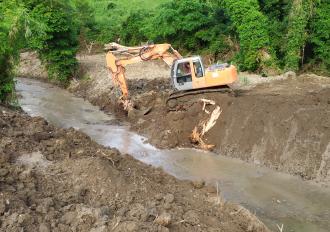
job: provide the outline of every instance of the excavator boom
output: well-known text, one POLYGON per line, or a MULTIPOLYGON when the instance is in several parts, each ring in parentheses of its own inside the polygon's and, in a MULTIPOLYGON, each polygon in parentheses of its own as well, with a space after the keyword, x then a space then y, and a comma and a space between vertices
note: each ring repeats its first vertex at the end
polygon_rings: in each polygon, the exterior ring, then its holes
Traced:
POLYGON ((150 60, 161 59, 167 64, 171 67, 175 60, 183 58, 182 57, 179 52, 172 48, 171 44, 160 44, 150 45, 138 47, 128 47, 115 43, 111 43, 104 46, 107 52, 106 59, 107 66, 111 72, 113 81, 116 86, 120 87, 122 93, 122 97, 121 97, 124 101, 129 99, 129 93, 126 80, 125 71, 125 66, 136 63, 150 60), (114 56, 117 55, 118 57, 114 56))

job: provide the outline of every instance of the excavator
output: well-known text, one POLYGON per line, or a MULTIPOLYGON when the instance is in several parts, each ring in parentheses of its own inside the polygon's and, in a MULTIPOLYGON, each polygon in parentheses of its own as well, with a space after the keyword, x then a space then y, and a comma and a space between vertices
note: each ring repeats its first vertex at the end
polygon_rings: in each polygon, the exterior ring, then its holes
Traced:
POLYGON ((164 61, 171 69, 171 81, 175 91, 167 98, 166 104, 171 107, 175 107, 175 103, 176 99, 189 95, 212 92, 225 92, 230 91, 230 85, 237 81, 237 70, 234 65, 224 64, 214 64, 207 68, 204 67, 200 56, 194 56, 185 58, 169 44, 149 44, 144 46, 132 47, 123 46, 117 43, 110 43, 105 45, 106 57, 106 64, 112 75, 112 79, 116 87, 120 87, 121 93, 120 101, 121 101, 125 110, 128 111, 134 107, 130 97, 125 74, 125 67, 131 64, 146 61, 160 59, 164 61))

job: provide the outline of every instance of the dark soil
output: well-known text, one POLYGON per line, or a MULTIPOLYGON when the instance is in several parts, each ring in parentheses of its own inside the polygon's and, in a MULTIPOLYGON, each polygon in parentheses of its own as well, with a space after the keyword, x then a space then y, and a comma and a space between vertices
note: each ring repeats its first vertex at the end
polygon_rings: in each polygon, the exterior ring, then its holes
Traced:
POLYGON ((189 138, 193 129, 203 118, 208 117, 202 110, 202 104, 198 99, 203 98, 215 101, 222 109, 222 114, 214 127, 205 135, 205 141, 209 144, 213 144, 217 153, 238 158, 301 176, 306 179, 329 180, 330 168, 330 87, 324 88, 318 83, 314 83, 310 80, 285 80, 270 84, 263 84, 251 90, 237 92, 235 97, 231 94, 221 94, 217 93, 200 95, 192 97, 186 97, 178 111, 168 112, 158 94, 154 95, 154 101, 142 98, 138 104, 154 105, 154 109, 147 115, 133 119, 133 128, 140 133, 148 135, 152 143, 162 147, 193 146, 189 138))
MULTIPOLYGON (((222 113, 216 124, 204 137, 204 141, 215 146, 214 150, 218 153, 269 167, 303 177, 303 178, 326 182, 330 182, 330 95, 329 80, 321 80, 300 76, 299 78, 280 81, 260 85, 250 90, 238 90, 233 94, 212 93, 185 97, 180 100, 176 111, 169 111, 165 105, 165 101, 171 89, 170 84, 163 79, 155 80, 135 80, 129 82, 131 94, 138 110, 130 113, 127 117, 121 113, 120 106, 115 104, 116 98, 109 92, 104 98, 90 99, 93 103, 110 112, 116 112, 124 120, 132 122, 132 129, 149 138, 149 142, 161 148, 188 147, 196 146, 190 141, 190 136, 194 127, 209 116, 202 111, 201 98, 213 100, 221 107, 222 113), (152 106, 151 112, 146 115, 139 113, 152 106)), ((89 99, 83 92, 78 90, 74 92, 89 99)))
POLYGON ((44 120, 40 118, 32 118, 23 113, 0 106, 0 231, 38 231, 42 232, 53 231, 187 231, 268 231, 255 217, 246 210, 238 206, 223 202, 212 187, 206 186, 201 182, 180 181, 166 174, 162 170, 153 168, 142 163, 127 155, 122 155, 116 150, 103 147, 97 144, 84 134, 71 129, 59 129, 50 125, 44 120))
MULTIPOLYGON (((300 176, 305 179, 318 181, 330 186, 330 78, 304 74, 297 77, 291 74, 276 77, 262 78, 255 75, 241 74, 242 80, 236 94, 207 94, 185 97, 180 100, 177 110, 169 112, 164 104, 167 97, 172 89, 168 78, 170 70, 157 63, 145 62, 127 67, 127 75, 130 93, 136 105, 137 110, 127 115, 117 103, 117 98, 109 76, 109 72, 106 68, 104 54, 92 56, 80 57, 81 79, 72 83, 69 90, 94 104, 99 106, 102 110, 114 113, 121 119, 132 123, 132 129, 149 138, 149 142, 160 148, 187 147, 197 146, 190 141, 192 130, 202 121, 209 117, 202 109, 201 98, 215 101, 221 107, 222 112, 215 126, 202 138, 206 144, 215 145, 214 149, 217 153, 237 158, 300 176), (253 88, 256 84, 262 82, 270 82, 266 84, 260 84, 253 88), (144 115, 151 106, 151 111, 144 115), (272 80, 287 79, 280 81, 272 80)), ((21 75, 26 76, 33 76, 40 79, 39 74, 43 72, 37 60, 27 54, 22 66, 21 75)))

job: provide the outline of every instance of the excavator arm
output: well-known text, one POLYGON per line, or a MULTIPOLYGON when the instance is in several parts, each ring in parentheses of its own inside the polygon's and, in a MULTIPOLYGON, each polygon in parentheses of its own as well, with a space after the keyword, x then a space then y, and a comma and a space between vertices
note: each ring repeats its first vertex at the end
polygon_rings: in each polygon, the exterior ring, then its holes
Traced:
POLYGON ((125 72, 125 68, 127 65, 150 60, 161 59, 168 65, 171 67, 175 60, 183 58, 182 57, 179 52, 172 48, 171 44, 158 44, 150 45, 139 47, 128 47, 115 43, 111 43, 104 46, 107 52, 106 57, 106 61, 107 67, 111 71, 113 83, 118 87, 120 87, 122 94, 121 99, 124 104, 124 108, 129 108, 129 92, 126 79, 125 72))

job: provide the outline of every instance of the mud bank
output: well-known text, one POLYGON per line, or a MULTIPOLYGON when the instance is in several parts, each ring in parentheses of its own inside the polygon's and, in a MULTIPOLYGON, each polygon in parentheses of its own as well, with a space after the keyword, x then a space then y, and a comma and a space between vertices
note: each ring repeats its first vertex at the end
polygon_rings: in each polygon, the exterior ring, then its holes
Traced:
POLYGON ((84 134, 71 129, 58 129, 50 125, 44 120, 40 118, 32 118, 21 112, 16 112, 0 106, 0 154, 0 218, 2 231, 138 231, 269 231, 266 227, 254 216, 242 207, 221 201, 214 188, 195 183, 180 181, 166 174, 161 169, 155 169, 140 162, 127 155, 121 155, 117 150, 105 148, 97 144, 84 134))
POLYGON ((328 186, 330 182, 330 79, 311 75, 304 75, 297 78, 293 75, 285 75, 276 77, 262 78, 255 75, 240 74, 240 82, 236 88, 236 94, 206 94, 182 98, 176 111, 168 111, 164 103, 171 89, 168 77, 169 69, 159 63, 147 62, 127 67, 128 81, 132 97, 138 109, 142 110, 152 107, 151 111, 146 115, 136 112, 131 113, 128 118, 122 112, 116 102, 116 92, 113 88, 109 74, 105 67, 103 54, 84 57, 80 57, 80 78, 71 83, 69 90, 79 96, 83 97, 106 111, 116 112, 123 120, 132 122, 132 129, 149 138, 149 142, 161 148, 186 147, 196 146, 189 140, 193 129, 209 116, 202 110, 203 104, 200 99, 213 100, 221 109, 221 114, 215 125, 203 138, 205 143, 215 145, 215 151, 227 156, 234 157, 285 172, 300 176, 308 180, 314 180, 328 186))
MULTIPOLYGON (((211 117, 203 111, 203 102, 199 99, 205 99, 215 101, 216 105, 220 106, 222 112, 214 127, 203 138, 205 143, 215 145, 215 151, 224 155, 234 157, 260 165, 266 166, 300 176, 308 180, 312 179, 329 183, 330 177, 330 87, 320 81, 302 77, 298 80, 287 80, 274 83, 261 85, 248 91, 239 91, 236 96, 225 94, 206 94, 184 98, 177 111, 168 112, 163 102, 166 96, 155 93, 148 96, 138 97, 138 104, 143 108, 153 105, 153 110, 147 115, 134 115, 130 117, 134 130, 149 137, 151 142, 161 147, 192 146, 190 137, 195 126, 199 125, 201 121, 211 117)), ((215 108, 210 107, 209 113, 215 108)))

